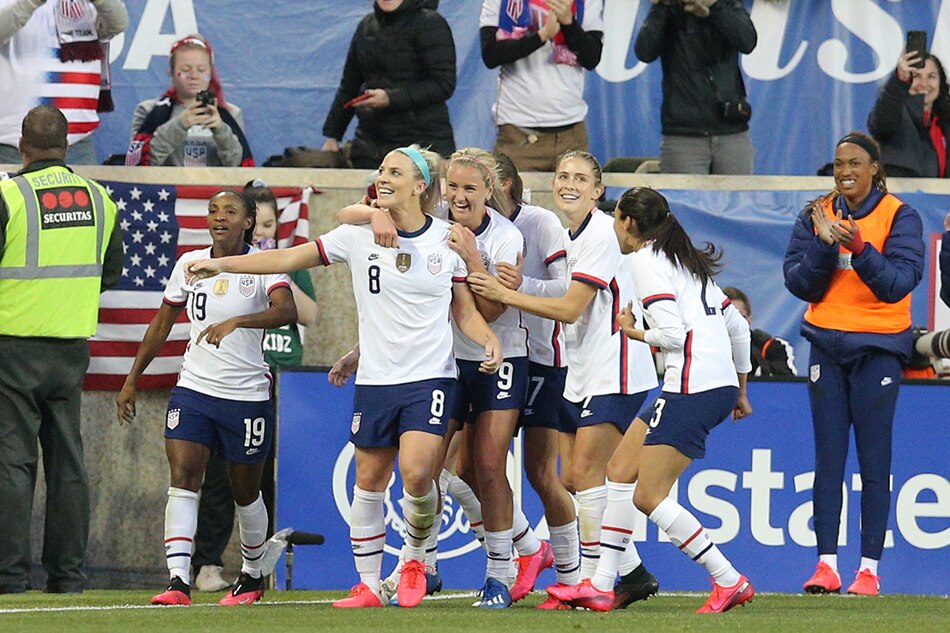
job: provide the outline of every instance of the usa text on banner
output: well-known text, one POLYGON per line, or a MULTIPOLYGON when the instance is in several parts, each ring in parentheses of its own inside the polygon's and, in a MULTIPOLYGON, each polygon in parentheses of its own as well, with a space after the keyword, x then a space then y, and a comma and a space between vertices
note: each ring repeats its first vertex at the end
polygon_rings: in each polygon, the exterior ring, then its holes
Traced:
MULTIPOLYGON (((156 185, 102 181, 118 205, 125 257, 121 280, 115 288, 103 294, 101 298, 98 329, 90 344, 91 361, 83 387, 88 390, 119 390, 132 365, 136 352, 148 326, 161 304, 163 291, 176 260, 185 252, 209 246, 212 242, 207 227, 207 200, 224 187, 201 185, 156 185)), ((164 389, 174 386, 189 336, 189 326, 186 312, 182 311, 162 349, 138 382, 138 389, 164 389)), ((278 198, 278 247, 287 247, 306 242, 309 238, 308 202, 312 188, 274 187, 273 191, 278 198)))

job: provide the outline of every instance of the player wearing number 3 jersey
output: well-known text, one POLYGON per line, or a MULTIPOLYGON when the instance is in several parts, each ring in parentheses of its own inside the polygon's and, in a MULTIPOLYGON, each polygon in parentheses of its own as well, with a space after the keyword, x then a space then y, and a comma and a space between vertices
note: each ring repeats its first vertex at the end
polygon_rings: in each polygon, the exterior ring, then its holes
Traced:
POLYGON ((631 539, 635 521, 634 504, 658 526, 680 550, 705 567, 713 579, 713 591, 698 613, 719 613, 751 600, 755 593, 752 583, 738 572, 713 543, 708 533, 692 514, 668 496, 672 486, 692 460, 704 457, 707 434, 730 414, 735 421, 752 413, 744 383, 751 368, 748 324, 712 279, 720 267, 720 255, 711 244, 701 251, 694 247, 661 194, 649 188, 635 188, 624 193, 615 210, 614 229, 622 252, 631 254, 631 271, 647 327, 637 323, 630 304, 617 315, 617 324, 634 345, 655 345, 665 353, 666 367, 662 394, 630 427, 608 464, 608 481, 637 484, 634 493, 623 498, 609 498, 601 534, 603 553, 593 577, 574 587, 548 589, 550 594, 573 605, 607 612, 614 604, 613 585, 619 553, 631 539))
POLYGON ((256 204, 241 192, 225 190, 210 198, 207 220, 212 239, 212 247, 183 255, 176 264, 164 293, 164 301, 147 330, 117 402, 119 422, 132 422, 135 416, 136 385, 165 342, 183 309, 187 309, 191 334, 178 382, 169 401, 165 424, 166 449, 171 477, 165 516, 165 552, 171 580, 167 590, 151 599, 154 604, 190 604, 190 562, 197 521, 198 495, 209 456, 213 450, 228 462, 239 523, 243 560, 241 577, 221 605, 251 604, 265 593, 259 560, 266 540, 268 517, 260 491, 261 471, 272 440, 274 417, 270 397, 270 380, 261 345, 264 330, 296 321, 296 310, 286 274, 226 274, 213 279, 186 281, 185 266, 190 261, 210 257, 216 259, 257 250, 247 244, 254 231, 256 204))
POLYGON ((449 311, 460 329, 483 350, 482 372, 493 373, 501 363, 501 345, 475 307, 475 301, 465 283, 466 271, 460 258, 448 247, 449 225, 428 215, 439 196, 437 157, 414 146, 391 151, 381 165, 376 180, 379 207, 387 209, 398 231, 398 249, 377 246, 371 226, 341 226, 310 243, 289 249, 266 251, 245 256, 193 261, 185 271, 213 281, 219 273, 267 273, 344 262, 350 266, 359 320, 360 361, 351 427, 351 440, 355 446, 356 482, 349 520, 351 541, 360 582, 348 597, 334 603, 337 608, 380 607, 380 573, 385 540, 384 499, 398 450, 400 472, 404 484, 403 509, 407 530, 407 558, 399 581, 398 600, 401 607, 417 606, 425 594, 424 546, 437 515, 438 494, 432 480, 454 393, 455 363, 449 311))

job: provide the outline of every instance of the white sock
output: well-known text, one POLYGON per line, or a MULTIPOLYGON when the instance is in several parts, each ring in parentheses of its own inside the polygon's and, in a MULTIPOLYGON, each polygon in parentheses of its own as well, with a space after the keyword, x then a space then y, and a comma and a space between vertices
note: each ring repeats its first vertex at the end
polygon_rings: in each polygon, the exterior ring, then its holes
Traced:
POLYGON ((366 491, 354 485, 354 494, 350 519, 350 535, 355 561, 355 566, 362 582, 375 592, 379 593, 381 569, 386 533, 384 518, 384 492, 376 492, 366 491))
POLYGON ((837 573, 838 572, 837 565, 837 554, 823 554, 819 556, 819 561, 823 562, 829 566, 833 570, 837 573))
POLYGON ((438 495, 436 484, 432 482, 430 489, 425 495, 417 497, 410 495, 404 488, 403 493, 403 511, 406 528, 406 537, 405 542, 407 546, 406 560, 425 561, 426 553, 426 545, 435 520, 438 495))
POLYGON ((878 576, 878 565, 879 561, 870 558, 862 557, 861 560, 859 570, 868 569, 873 575, 878 576))
POLYGON ((264 545, 267 540, 268 514, 261 494, 259 493, 257 500, 246 506, 235 505, 238 519, 243 561, 242 566, 242 571, 255 578, 259 578, 262 573, 260 565, 260 560, 264 553, 264 545))
POLYGON ((635 507, 633 503, 633 496, 636 484, 611 482, 607 480, 607 503, 603 518, 600 540, 601 546, 601 556, 595 572, 591 579, 593 586, 602 591, 612 591, 622 564, 626 569, 621 574, 629 573, 641 563, 635 544, 631 541, 635 519, 635 507))
POLYGON ((448 493, 448 486, 454 474, 443 468, 439 478, 439 490, 440 494, 437 506, 437 516, 426 546, 426 567, 434 569, 437 567, 438 557, 438 542, 442 524, 442 515, 444 507, 444 501, 445 497, 448 493))
POLYGON ((694 516, 668 496, 650 514, 649 519, 665 532, 674 544, 697 563, 703 565, 719 586, 730 587, 739 582, 740 576, 731 564, 714 544, 706 531, 694 516))
POLYGON ((603 485, 576 492, 576 497, 578 504, 578 520, 579 526, 581 559, 580 574, 581 579, 590 578, 595 571, 601 555, 600 536, 603 515, 607 502, 607 487, 603 485))
POLYGON ((513 537, 513 544, 517 552, 518 556, 530 556, 536 554, 541 548, 541 542, 537 537, 530 525, 528 520, 519 506, 515 503, 513 506, 513 519, 512 523, 513 537))
POLYGON ((580 567, 578 533, 577 522, 576 519, 567 524, 559 526, 549 526, 550 540, 553 552, 557 583, 568 585, 576 585, 579 581, 579 571, 580 567))
POLYGON ((512 561, 511 553, 512 549, 512 529, 494 532, 485 531, 485 542, 487 550, 487 577, 494 578, 507 586, 509 577, 509 568, 512 561))
POLYGON ((178 577, 185 583, 190 585, 190 570, 194 536, 197 528, 198 497, 197 493, 174 487, 170 487, 167 492, 168 498, 166 504, 164 530, 164 542, 167 566, 171 577, 178 577))
POLYGON ((469 486, 461 479, 457 476, 453 476, 447 487, 449 494, 457 501, 467 517, 470 526, 476 538, 482 545, 485 549, 485 532, 482 519, 481 505, 475 494, 469 486))

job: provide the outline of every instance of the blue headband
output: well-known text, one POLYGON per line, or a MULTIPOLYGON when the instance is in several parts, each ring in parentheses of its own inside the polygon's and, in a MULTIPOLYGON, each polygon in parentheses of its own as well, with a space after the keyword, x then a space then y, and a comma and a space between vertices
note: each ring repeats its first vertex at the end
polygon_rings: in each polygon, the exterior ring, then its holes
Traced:
POLYGON ((411 147, 402 147, 395 150, 402 153, 411 159, 421 173, 422 176, 427 186, 431 185, 431 174, 427 163, 424 157, 420 151, 411 147))

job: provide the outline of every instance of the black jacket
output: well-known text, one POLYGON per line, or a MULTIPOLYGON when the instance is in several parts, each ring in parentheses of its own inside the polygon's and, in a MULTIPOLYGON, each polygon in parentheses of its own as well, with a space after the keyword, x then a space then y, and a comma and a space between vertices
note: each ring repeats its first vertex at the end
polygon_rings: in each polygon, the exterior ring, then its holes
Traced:
MULTIPOLYGON (((883 163, 889 176, 937 178, 939 172, 937 154, 931 139, 929 128, 923 124, 923 95, 909 96, 908 91, 910 84, 901 81, 895 72, 883 86, 868 119, 868 129, 881 146, 883 163)), ((939 121, 945 137, 950 138, 950 121, 939 121)))
POLYGON ((710 7, 710 15, 703 19, 687 13, 678 5, 655 4, 651 8, 636 38, 635 53, 640 60, 649 63, 660 57, 663 71, 662 134, 669 135, 704 136, 738 133, 748 129, 747 122, 733 123, 724 121, 720 114, 720 102, 745 97, 746 93, 738 62, 739 53, 751 53, 757 42, 757 32, 741 0, 720 0, 710 7))
POLYGON ((450 28, 445 19, 433 9, 438 3, 431 0, 406 0, 396 11, 385 13, 374 4, 374 11, 361 20, 352 39, 338 90, 323 127, 325 137, 341 140, 354 114, 359 118, 353 150, 354 157, 370 157, 379 161, 390 149, 416 142, 446 156, 456 149, 446 102, 454 92, 456 81, 456 62, 454 42, 450 28), (392 105, 385 109, 343 108, 343 104, 370 88, 387 90, 392 105))

